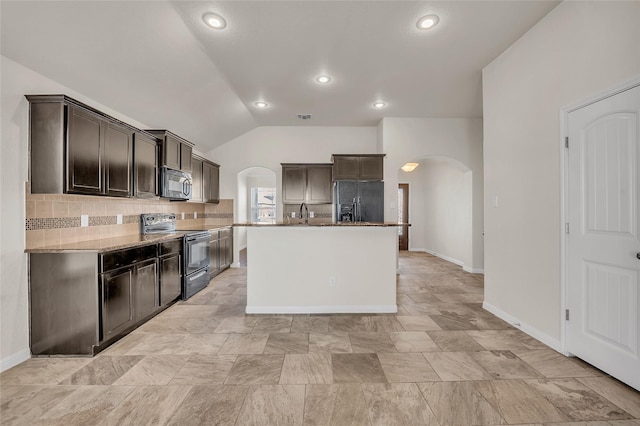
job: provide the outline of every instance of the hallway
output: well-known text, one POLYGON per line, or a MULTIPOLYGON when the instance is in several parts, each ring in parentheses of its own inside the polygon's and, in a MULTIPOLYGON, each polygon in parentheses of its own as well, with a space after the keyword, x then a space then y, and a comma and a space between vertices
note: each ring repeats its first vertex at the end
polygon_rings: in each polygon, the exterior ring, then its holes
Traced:
POLYGON ((566 358, 482 309, 483 289, 482 275, 468 274, 457 266, 425 253, 401 252, 397 315, 245 315, 246 291, 246 268, 231 269, 214 278, 207 288, 185 302, 179 302, 94 358, 34 358, 0 375, 0 422, 4 425, 123 425, 270 424, 347 425, 486 425, 511 424, 640 425, 640 394, 579 360, 566 358))

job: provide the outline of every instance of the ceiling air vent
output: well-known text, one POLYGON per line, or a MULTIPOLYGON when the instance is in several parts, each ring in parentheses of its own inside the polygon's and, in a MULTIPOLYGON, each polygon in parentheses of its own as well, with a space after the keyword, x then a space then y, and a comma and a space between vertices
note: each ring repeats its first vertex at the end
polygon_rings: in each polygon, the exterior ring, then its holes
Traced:
POLYGON ((311 114, 297 114, 297 118, 304 120, 310 119, 311 118, 311 114))

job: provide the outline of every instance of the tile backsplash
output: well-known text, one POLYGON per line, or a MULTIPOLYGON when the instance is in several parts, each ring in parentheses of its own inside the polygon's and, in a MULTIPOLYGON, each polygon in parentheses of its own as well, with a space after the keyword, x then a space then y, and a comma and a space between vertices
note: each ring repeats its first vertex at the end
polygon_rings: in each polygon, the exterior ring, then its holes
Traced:
POLYGON ((140 233, 140 213, 175 213, 177 217, 177 229, 205 229, 209 227, 228 225, 233 224, 233 199, 220 200, 220 204, 204 203, 176 202, 160 199, 138 199, 60 194, 32 194, 26 189, 26 219, 25 228, 27 249, 104 238, 108 238, 136 234, 140 233), (81 215, 88 215, 88 226, 81 227, 81 215), (122 224, 117 223, 118 215, 122 215, 122 224))

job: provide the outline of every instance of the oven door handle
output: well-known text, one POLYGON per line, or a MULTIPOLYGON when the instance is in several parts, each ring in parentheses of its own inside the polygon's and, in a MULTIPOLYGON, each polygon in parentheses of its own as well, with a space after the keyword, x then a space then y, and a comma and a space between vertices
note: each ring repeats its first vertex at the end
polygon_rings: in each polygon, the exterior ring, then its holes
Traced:
POLYGON ((193 276, 187 277, 191 280, 195 280, 199 278, 208 273, 208 271, 206 270, 204 270, 193 276))

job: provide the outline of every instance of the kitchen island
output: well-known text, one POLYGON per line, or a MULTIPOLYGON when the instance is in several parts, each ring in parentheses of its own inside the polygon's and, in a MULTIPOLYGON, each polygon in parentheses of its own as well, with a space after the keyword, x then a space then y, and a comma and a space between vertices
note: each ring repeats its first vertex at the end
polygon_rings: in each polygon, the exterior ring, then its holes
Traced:
POLYGON ((297 313, 302 314, 335 313, 397 313, 396 294, 396 272, 398 243, 397 239, 398 227, 408 225, 395 223, 345 223, 293 224, 280 223, 271 225, 237 224, 233 226, 247 226, 247 314, 297 313))

